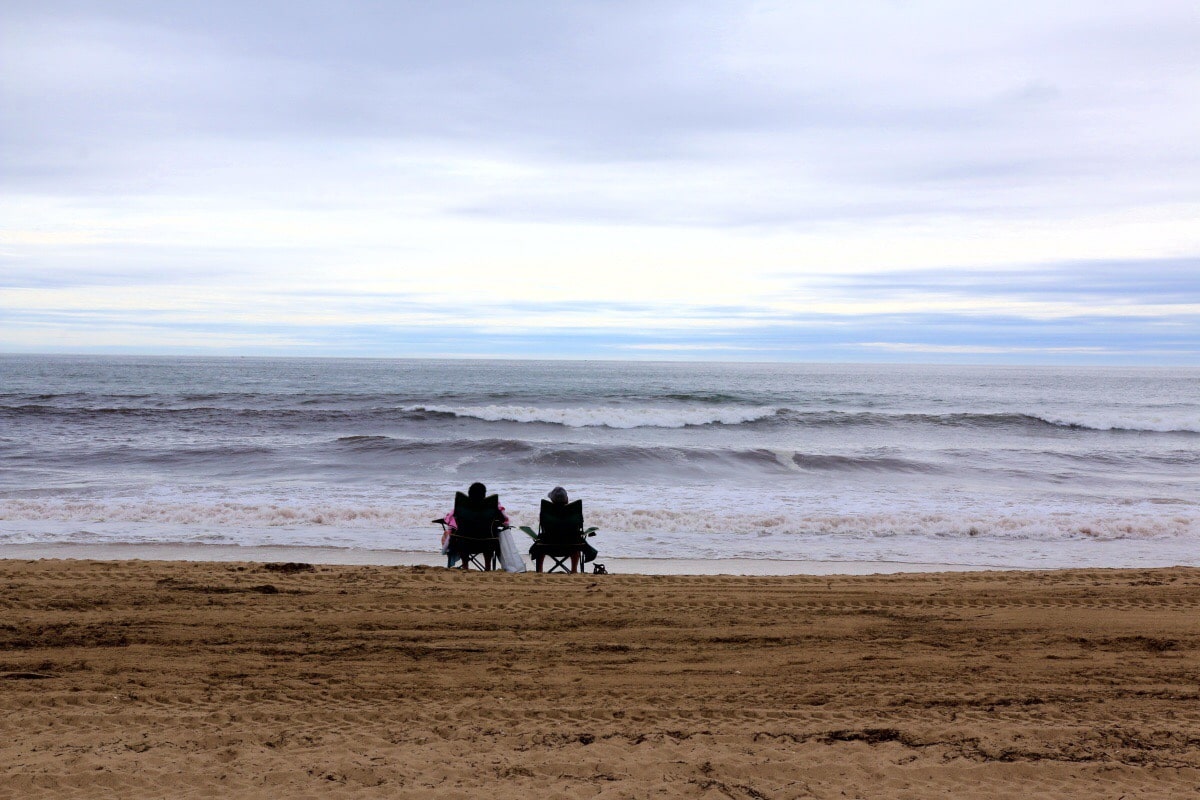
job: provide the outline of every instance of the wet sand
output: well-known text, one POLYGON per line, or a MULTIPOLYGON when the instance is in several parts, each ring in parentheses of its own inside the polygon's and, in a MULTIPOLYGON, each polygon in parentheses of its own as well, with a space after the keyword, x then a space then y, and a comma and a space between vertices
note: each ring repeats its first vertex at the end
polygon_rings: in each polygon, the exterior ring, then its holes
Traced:
POLYGON ((0 571, 0 797, 402 797, 585 798, 1195 797, 1200 791, 1200 569, 974 572, 856 576, 521 575, 466 573, 427 566, 293 565, 235 562, 6 560, 0 571))
MULTIPOLYGON (((290 546, 262 546, 162 543, 44 543, 0 544, 0 560, 13 559, 27 560, 40 558, 110 560, 281 562, 292 561, 320 564, 394 566, 444 566, 447 558, 433 551, 418 551, 290 546)), ((614 573, 649 575, 791 575, 876 574, 906 572, 932 572, 987 569, 984 565, 945 564, 891 561, 825 561, 782 559, 753 559, 623 558, 603 555, 598 560, 614 573)), ((526 566, 531 569, 532 560, 525 556, 526 566)))

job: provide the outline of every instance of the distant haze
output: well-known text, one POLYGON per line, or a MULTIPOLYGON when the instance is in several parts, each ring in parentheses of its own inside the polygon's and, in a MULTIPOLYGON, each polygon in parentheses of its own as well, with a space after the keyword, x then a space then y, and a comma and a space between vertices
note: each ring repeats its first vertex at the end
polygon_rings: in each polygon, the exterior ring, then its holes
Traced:
POLYGON ((77 2, 0 0, 0 352, 31 352, 1126 364, 1200 364, 1200 6, 1194 0, 1123 2, 505 2, 77 2))

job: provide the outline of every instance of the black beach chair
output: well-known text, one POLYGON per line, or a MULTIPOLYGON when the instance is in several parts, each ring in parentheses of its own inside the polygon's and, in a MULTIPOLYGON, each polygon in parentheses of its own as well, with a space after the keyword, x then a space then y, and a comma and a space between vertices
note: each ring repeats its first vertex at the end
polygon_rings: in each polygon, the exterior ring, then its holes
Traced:
POLYGON ((469 569, 471 564, 484 571, 490 571, 496 568, 500 558, 500 547, 499 532, 509 527, 500 524, 499 503, 498 496, 493 494, 476 503, 463 493, 458 491, 455 498, 454 514, 456 529, 451 531, 448 550, 462 559, 462 569, 469 569))
POLYGON ((595 534, 596 528, 583 529, 582 501, 578 500, 564 505, 558 505, 544 499, 541 503, 538 534, 534 534, 531 528, 523 525, 522 530, 535 539, 529 554, 537 561, 540 572, 544 557, 550 558, 553 563, 546 572, 576 573, 579 569, 581 562, 585 563, 595 559, 597 552, 586 540, 595 534))

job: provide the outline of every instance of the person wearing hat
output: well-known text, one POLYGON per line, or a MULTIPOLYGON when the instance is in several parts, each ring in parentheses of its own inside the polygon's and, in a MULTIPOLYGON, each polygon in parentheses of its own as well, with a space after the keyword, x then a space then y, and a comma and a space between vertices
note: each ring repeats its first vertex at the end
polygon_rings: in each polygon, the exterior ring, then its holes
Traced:
POLYGON ((537 572, 543 572, 544 557, 548 554, 556 557, 570 555, 572 574, 579 570, 581 557, 585 563, 595 559, 597 552, 585 539, 596 529, 583 530, 582 502, 571 503, 565 489, 558 485, 547 494, 547 501, 543 501, 539 522, 539 532, 529 552, 535 563, 537 572))

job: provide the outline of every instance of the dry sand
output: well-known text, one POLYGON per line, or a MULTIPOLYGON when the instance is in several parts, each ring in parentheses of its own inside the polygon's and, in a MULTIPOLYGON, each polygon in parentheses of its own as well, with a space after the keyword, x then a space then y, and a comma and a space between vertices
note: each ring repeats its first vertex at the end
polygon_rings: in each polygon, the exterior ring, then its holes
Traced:
POLYGON ((264 564, 46 560, 0 562, 0 797, 432 797, 545 798, 1050 797, 1200 797, 1200 570, 940 573, 865 577, 563 576, 464 573, 429 567, 323 566, 295 571, 264 564))

